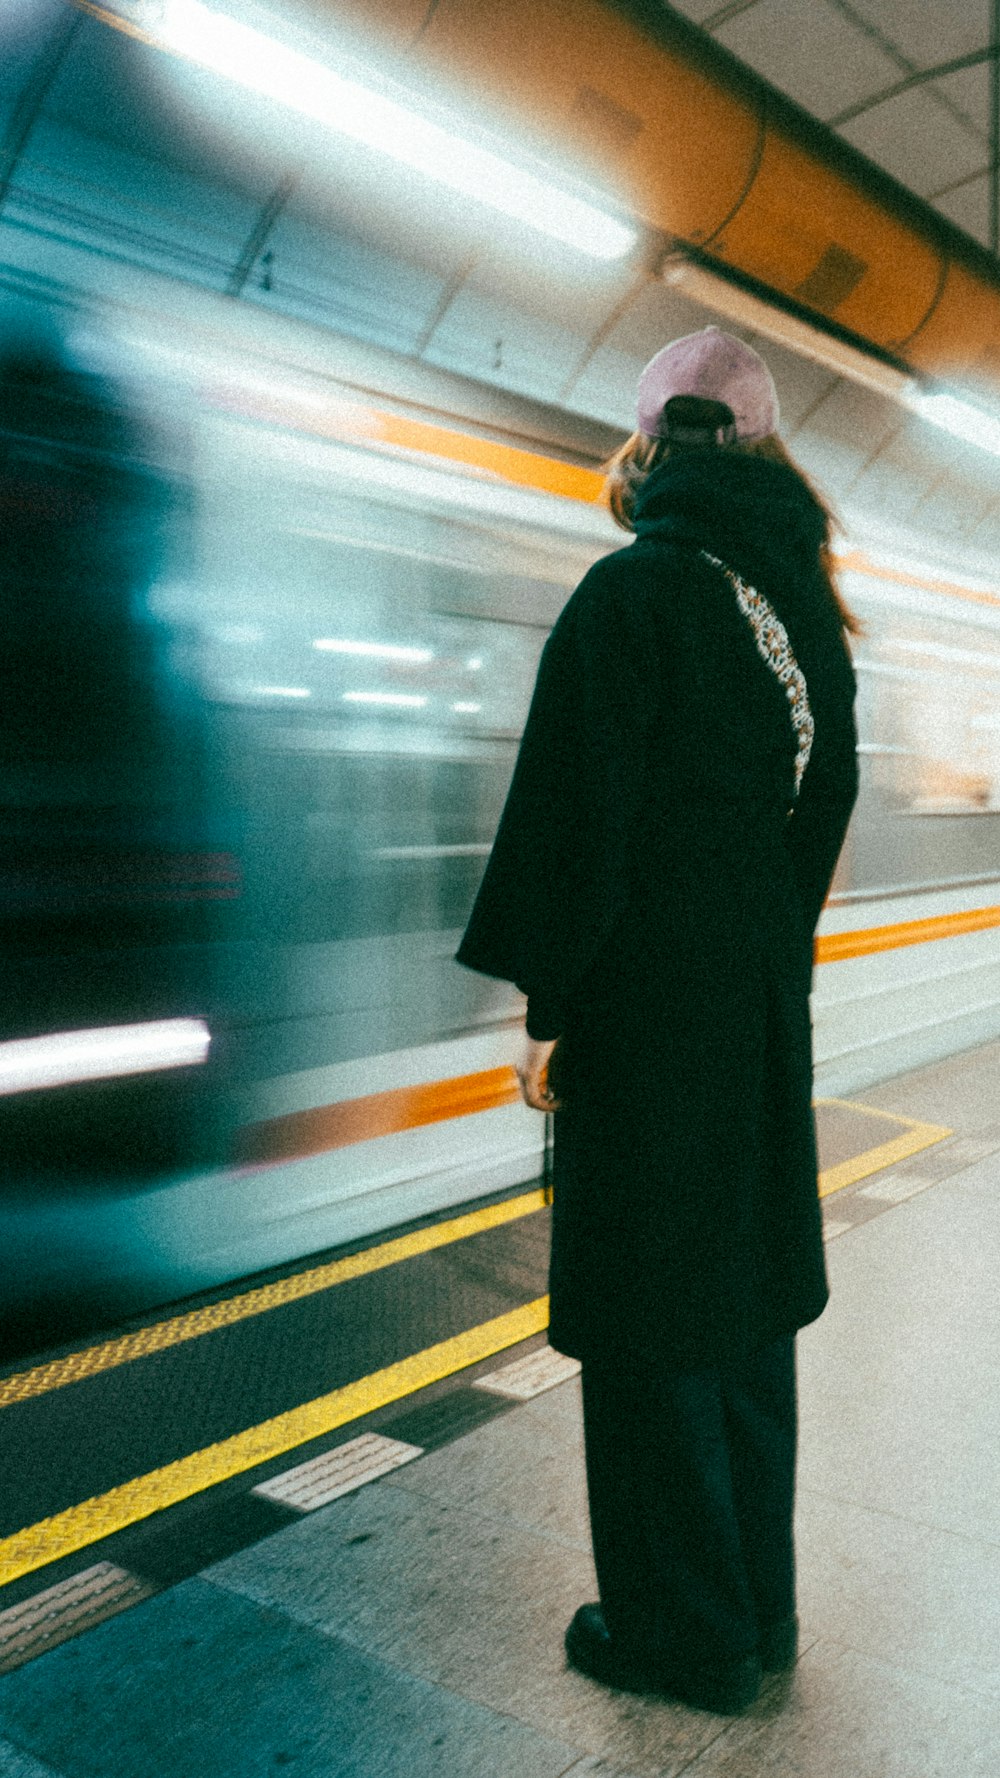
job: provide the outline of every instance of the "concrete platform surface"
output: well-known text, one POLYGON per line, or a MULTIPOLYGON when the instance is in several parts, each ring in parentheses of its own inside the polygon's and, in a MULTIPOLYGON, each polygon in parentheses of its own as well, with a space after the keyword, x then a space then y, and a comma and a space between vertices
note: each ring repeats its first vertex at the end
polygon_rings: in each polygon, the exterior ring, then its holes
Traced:
POLYGON ((865 1092, 868 1106, 951 1128, 956 1134, 826 1202, 832 1301, 821 1321, 800 1336, 799 1594, 803 1633, 795 1672, 771 1680, 746 1716, 730 1720, 606 1690, 566 1669, 561 1634, 577 1603, 597 1595, 588 1540, 578 1380, 565 1381, 78 1636, 0 1679, 0 1778, 264 1778, 283 1771, 306 1778, 805 1778, 992 1778, 1000 1761, 1000 1048, 993 1044, 865 1092))

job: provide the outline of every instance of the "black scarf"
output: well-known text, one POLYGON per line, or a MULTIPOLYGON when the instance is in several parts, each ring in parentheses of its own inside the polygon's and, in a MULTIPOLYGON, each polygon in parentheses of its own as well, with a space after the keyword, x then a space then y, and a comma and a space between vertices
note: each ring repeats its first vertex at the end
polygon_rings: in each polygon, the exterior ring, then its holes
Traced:
POLYGON ((781 584, 804 574, 813 579, 827 520, 821 506, 796 472, 784 464, 735 451, 708 449, 677 453, 654 470, 638 495, 633 522, 637 537, 708 549, 754 585, 781 584))

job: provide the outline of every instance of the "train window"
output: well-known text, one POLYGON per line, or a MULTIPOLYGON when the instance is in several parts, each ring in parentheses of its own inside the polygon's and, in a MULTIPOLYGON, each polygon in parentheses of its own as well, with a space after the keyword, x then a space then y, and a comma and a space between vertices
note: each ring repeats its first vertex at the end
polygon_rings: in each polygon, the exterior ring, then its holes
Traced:
POLYGON ((178 584, 160 589, 160 608, 177 625, 195 625, 197 638, 185 640, 189 664, 215 708, 223 765, 242 835, 244 932, 248 942, 243 1027, 254 1074, 285 1073, 440 1037, 517 1011, 514 991, 457 969, 452 959, 499 822, 546 635, 577 581, 601 551, 605 517, 552 497, 528 496, 467 476, 437 472, 431 488, 387 487, 373 462, 369 487, 341 476, 342 452, 203 414, 199 486, 200 562, 197 592, 178 584))

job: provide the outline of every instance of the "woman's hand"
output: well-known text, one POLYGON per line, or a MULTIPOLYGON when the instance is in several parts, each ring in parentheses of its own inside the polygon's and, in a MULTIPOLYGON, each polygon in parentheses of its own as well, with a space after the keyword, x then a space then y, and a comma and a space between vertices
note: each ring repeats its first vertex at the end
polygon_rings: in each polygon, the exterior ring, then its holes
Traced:
POLYGON ((521 1056, 516 1068, 523 1098, 528 1105, 543 1112, 552 1112, 559 1109, 559 1103, 547 1088, 547 1068, 558 1039, 542 1041, 524 1035, 521 1056))

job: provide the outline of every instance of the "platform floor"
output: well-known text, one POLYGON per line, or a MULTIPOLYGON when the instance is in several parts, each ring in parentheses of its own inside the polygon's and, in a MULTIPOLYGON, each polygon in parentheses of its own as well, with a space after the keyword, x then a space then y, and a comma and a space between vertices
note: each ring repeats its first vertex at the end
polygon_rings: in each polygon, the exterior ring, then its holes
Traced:
POLYGON ((772 1680, 748 1715, 730 1720, 604 1690, 565 1668, 561 1633, 577 1604, 596 1595, 587 1531, 578 1382, 571 1376, 522 1401, 476 1385, 539 1346, 539 1337, 466 1373, 445 1393, 374 1428, 422 1453, 317 1510, 284 1513, 258 1539, 143 1599, 140 1574, 124 1609, 0 1678, 1 1778, 262 1778, 286 1770, 310 1778, 674 1778, 943 1778, 996 1771, 1000 1748, 1000 1045, 995 1044, 865 1091, 865 1106, 955 1133, 864 1176, 825 1200, 833 1299, 824 1317, 799 1338, 801 1427, 798 1521, 801 1656, 792 1676, 772 1680))

